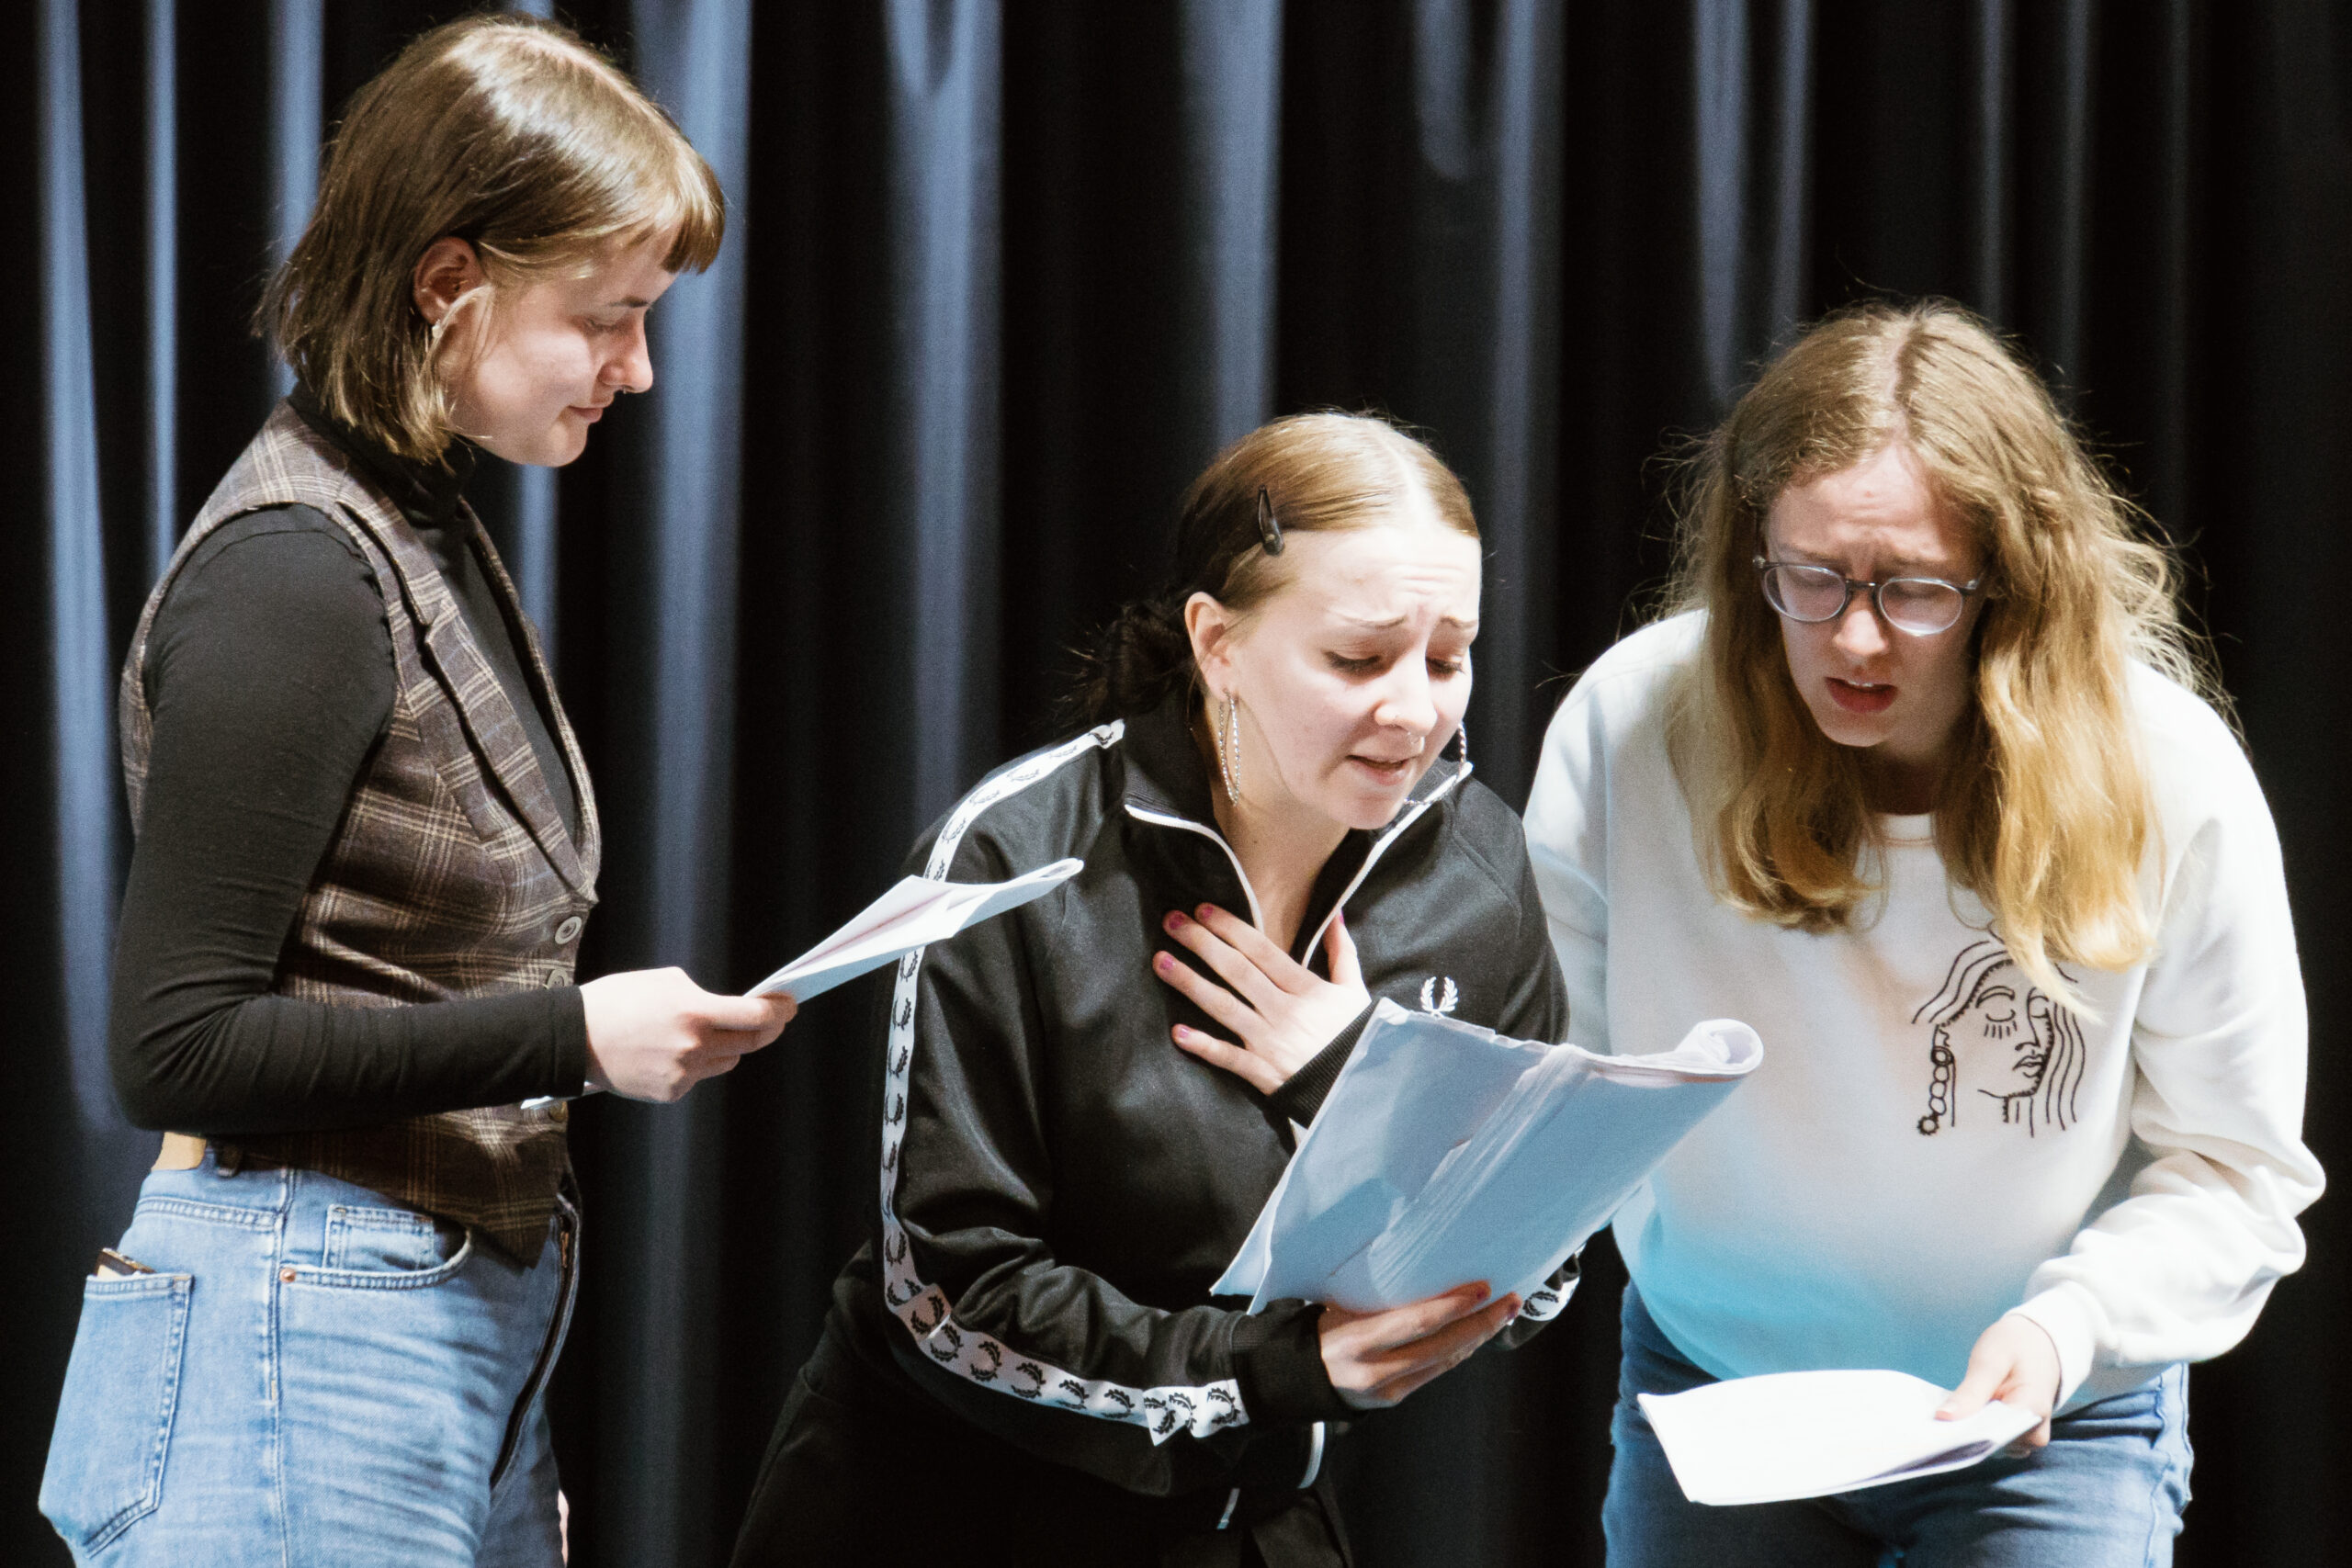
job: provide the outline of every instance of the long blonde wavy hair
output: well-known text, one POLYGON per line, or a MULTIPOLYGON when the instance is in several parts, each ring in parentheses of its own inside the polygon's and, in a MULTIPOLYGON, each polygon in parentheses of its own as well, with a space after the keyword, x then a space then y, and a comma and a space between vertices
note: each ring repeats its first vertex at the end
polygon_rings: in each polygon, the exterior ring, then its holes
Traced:
POLYGON ((1871 302, 1819 321, 1775 360, 1690 461, 1681 510, 1679 571, 1670 611, 1705 610, 1704 650, 1677 685, 1668 716, 1669 752, 1691 808, 1702 860, 1721 898, 1751 916, 1814 932, 1848 929, 1878 890, 1866 854, 1875 833, 1861 751, 1829 741, 1812 718, 1789 674, 1780 626, 1754 570, 1770 507, 1788 487, 1842 471, 1900 441, 1917 457, 1939 501, 1967 525, 1981 550, 1985 602, 1974 630, 1973 699, 1951 741, 1935 804, 1935 839, 1951 878, 1981 898, 2016 964, 2051 996, 2077 1000, 2058 963, 2116 970, 2145 958, 2154 943, 2140 868, 2157 830, 2127 690, 2128 662, 2136 659, 2218 704, 2201 644, 2182 626, 2172 554, 2141 535, 2139 513, 2119 494, 2036 377, 1976 317, 1944 300, 1901 307, 1871 302))

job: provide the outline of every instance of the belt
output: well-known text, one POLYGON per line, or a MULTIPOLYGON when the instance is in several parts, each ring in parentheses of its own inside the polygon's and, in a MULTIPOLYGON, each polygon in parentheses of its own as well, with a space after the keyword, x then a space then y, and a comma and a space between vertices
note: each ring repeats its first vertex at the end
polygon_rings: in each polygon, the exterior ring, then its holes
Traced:
POLYGON ((162 1148, 152 1169, 162 1171, 193 1169, 201 1164, 208 1146, 206 1140, 195 1135, 168 1132, 164 1134, 162 1148))

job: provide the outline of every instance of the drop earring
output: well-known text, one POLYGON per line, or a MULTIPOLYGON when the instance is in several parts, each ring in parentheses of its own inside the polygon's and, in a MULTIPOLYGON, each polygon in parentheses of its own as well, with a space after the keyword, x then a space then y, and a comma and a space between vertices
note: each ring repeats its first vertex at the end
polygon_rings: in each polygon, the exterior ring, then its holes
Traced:
POLYGON ((1237 779, 1238 756, 1238 699, 1228 695, 1222 701, 1222 712, 1216 731, 1216 745, 1220 770, 1229 802, 1238 806, 1239 797, 1237 779))
POLYGON ((1457 724, 1456 735, 1454 739, 1457 746, 1457 759, 1461 766, 1466 770, 1469 766, 1466 736, 1466 722, 1457 724))

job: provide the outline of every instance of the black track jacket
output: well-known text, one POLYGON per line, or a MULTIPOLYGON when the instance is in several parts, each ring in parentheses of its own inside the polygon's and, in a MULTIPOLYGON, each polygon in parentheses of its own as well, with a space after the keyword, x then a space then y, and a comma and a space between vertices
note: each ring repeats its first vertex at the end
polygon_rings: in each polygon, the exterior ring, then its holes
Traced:
MULTIPOLYGON (((906 958, 896 972, 882 1074, 879 1203, 872 1237, 839 1280, 830 1332, 876 1371, 1030 1453, 1148 1495, 1306 1484, 1323 1418, 1347 1416, 1320 1362, 1314 1307, 1283 1303, 1254 1318, 1208 1295, 1278 1180, 1294 1146, 1291 1120, 1310 1121, 1363 1021, 1271 1099, 1171 1043, 1173 1022, 1223 1032, 1149 970, 1156 951, 1191 956, 1161 935, 1162 916, 1208 902, 1255 917, 1254 899, 1210 812, 1208 775, 1176 703, 1019 759, 988 777, 916 846, 909 872, 970 882, 1003 880, 1068 856, 1085 869, 1041 899, 906 958)), ((1323 925, 1342 905, 1370 992, 1540 1042, 1566 1038, 1566 1004, 1516 815, 1452 759, 1440 759, 1385 830, 1350 832, 1318 880, 1294 952, 1322 968, 1323 925)), ((1573 1262, 1511 1329, 1518 1339, 1556 1313, 1573 1280, 1573 1262)), ((952 1462, 953 1433, 912 1439, 931 1458, 952 1462)))

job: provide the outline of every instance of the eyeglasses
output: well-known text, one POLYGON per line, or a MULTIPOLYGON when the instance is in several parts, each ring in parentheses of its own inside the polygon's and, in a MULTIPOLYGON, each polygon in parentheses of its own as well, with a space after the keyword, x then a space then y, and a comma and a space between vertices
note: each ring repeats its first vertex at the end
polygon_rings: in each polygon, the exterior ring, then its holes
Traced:
POLYGON ((1968 599, 1979 593, 1982 577, 1962 584, 1928 577, 1898 577, 1873 583, 1849 579, 1832 568, 1775 561, 1758 556, 1752 562, 1760 573, 1765 598, 1774 610, 1786 618, 1804 624, 1826 623, 1843 616, 1856 592, 1868 592, 1880 616, 1894 628, 1917 637, 1944 632, 1959 621, 1968 599))

